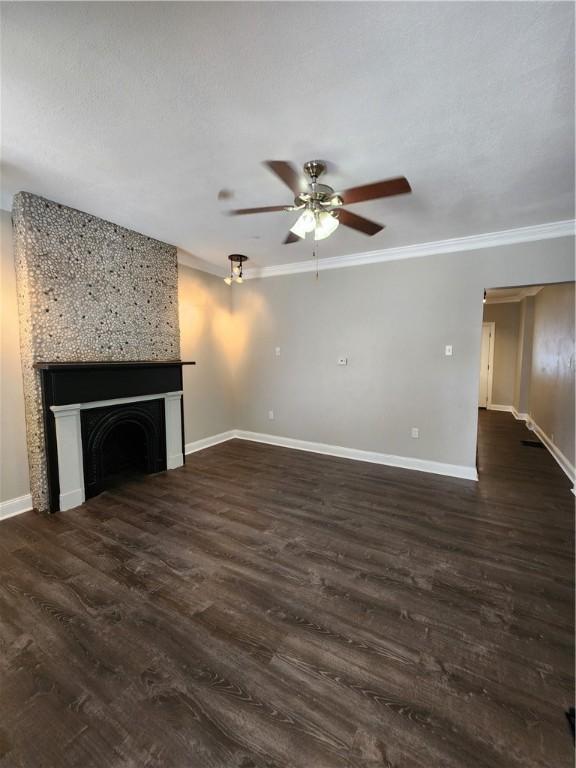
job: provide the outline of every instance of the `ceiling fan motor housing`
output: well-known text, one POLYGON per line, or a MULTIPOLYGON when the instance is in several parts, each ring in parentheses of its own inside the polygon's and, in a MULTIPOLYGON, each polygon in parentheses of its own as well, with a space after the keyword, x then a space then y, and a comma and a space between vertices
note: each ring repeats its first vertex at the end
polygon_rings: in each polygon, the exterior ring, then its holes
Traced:
POLYGON ((326 170, 326 164, 321 161, 317 160, 313 160, 305 163, 303 167, 305 174, 311 178, 313 182, 323 174, 326 170))
POLYGON ((335 195, 333 188, 327 185, 319 184, 312 182, 309 191, 300 193, 295 199, 295 206, 299 207, 311 204, 317 203, 323 206, 330 204, 335 205, 341 204, 340 201, 342 199, 335 195))

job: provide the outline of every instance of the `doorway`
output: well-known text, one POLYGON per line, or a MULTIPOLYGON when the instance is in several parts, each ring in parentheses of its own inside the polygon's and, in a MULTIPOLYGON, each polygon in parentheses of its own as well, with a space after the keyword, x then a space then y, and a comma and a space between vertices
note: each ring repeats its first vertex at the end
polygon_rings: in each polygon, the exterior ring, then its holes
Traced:
POLYGON ((482 327, 481 353, 480 368, 480 375, 479 398, 478 407, 487 408, 492 402, 493 368, 495 331, 495 322, 483 322, 482 327))
POLYGON ((478 407, 484 428, 496 435, 502 428, 517 436, 517 450, 523 455, 530 451, 528 462, 539 462, 533 447, 546 447, 573 483, 576 476, 574 439, 576 390, 576 364, 574 318, 575 282, 553 284, 496 288, 487 288, 484 293, 480 358, 478 407), (497 416, 493 411, 506 413, 497 416))

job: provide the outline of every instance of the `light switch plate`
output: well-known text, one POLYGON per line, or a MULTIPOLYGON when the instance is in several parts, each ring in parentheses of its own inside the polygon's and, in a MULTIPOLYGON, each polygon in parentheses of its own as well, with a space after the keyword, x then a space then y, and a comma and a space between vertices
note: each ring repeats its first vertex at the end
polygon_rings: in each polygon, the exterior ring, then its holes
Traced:
POLYGON ((445 348, 445 355, 448 356, 452 356, 453 354, 453 349, 452 345, 446 345, 445 348))
POLYGON ((274 412, 273 410, 269 410, 268 413, 268 419, 270 420, 274 420, 274 412))
POLYGON ((281 352, 281 350, 279 346, 278 346, 276 347, 275 348, 275 356, 280 356, 281 352))
POLYGON ((419 428, 417 427, 412 427, 411 430, 411 437, 415 439, 418 439, 419 437, 419 428))

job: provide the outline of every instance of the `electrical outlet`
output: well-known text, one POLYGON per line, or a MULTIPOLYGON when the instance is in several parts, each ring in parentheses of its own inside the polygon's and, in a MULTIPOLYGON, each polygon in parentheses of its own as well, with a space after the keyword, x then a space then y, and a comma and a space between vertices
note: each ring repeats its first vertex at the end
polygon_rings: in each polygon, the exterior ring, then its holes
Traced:
POLYGON ((412 427, 411 430, 411 437, 415 439, 418 439, 419 437, 419 428, 417 427, 412 427))
POLYGON ((276 348, 275 346, 275 356, 278 357, 279 357, 281 353, 281 349, 278 345, 276 348))
POLYGON ((348 358, 346 357, 339 357, 337 361, 337 364, 340 366, 346 366, 348 363, 348 358))
POLYGON ((270 420, 274 420, 274 412, 273 410, 269 410, 268 413, 268 419, 270 420))
POLYGON ((453 346, 451 345, 446 345, 445 348, 445 355, 448 356, 452 356, 453 354, 453 346))

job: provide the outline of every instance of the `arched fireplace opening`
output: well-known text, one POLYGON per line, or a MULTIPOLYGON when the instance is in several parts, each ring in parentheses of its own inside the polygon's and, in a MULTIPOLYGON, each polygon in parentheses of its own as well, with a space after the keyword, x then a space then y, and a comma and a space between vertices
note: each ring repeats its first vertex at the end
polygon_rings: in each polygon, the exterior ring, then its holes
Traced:
POLYGON ((85 492, 86 498, 94 496, 106 489, 114 486, 136 474, 160 472, 166 469, 166 458, 164 401, 159 399, 141 402, 95 408, 83 411, 81 415, 82 443, 85 492))
POLYGON ((146 432, 138 422, 132 421, 120 421, 109 430, 102 443, 102 478, 101 483, 103 487, 111 487, 118 484, 122 479, 134 474, 147 473, 148 443, 146 432))

